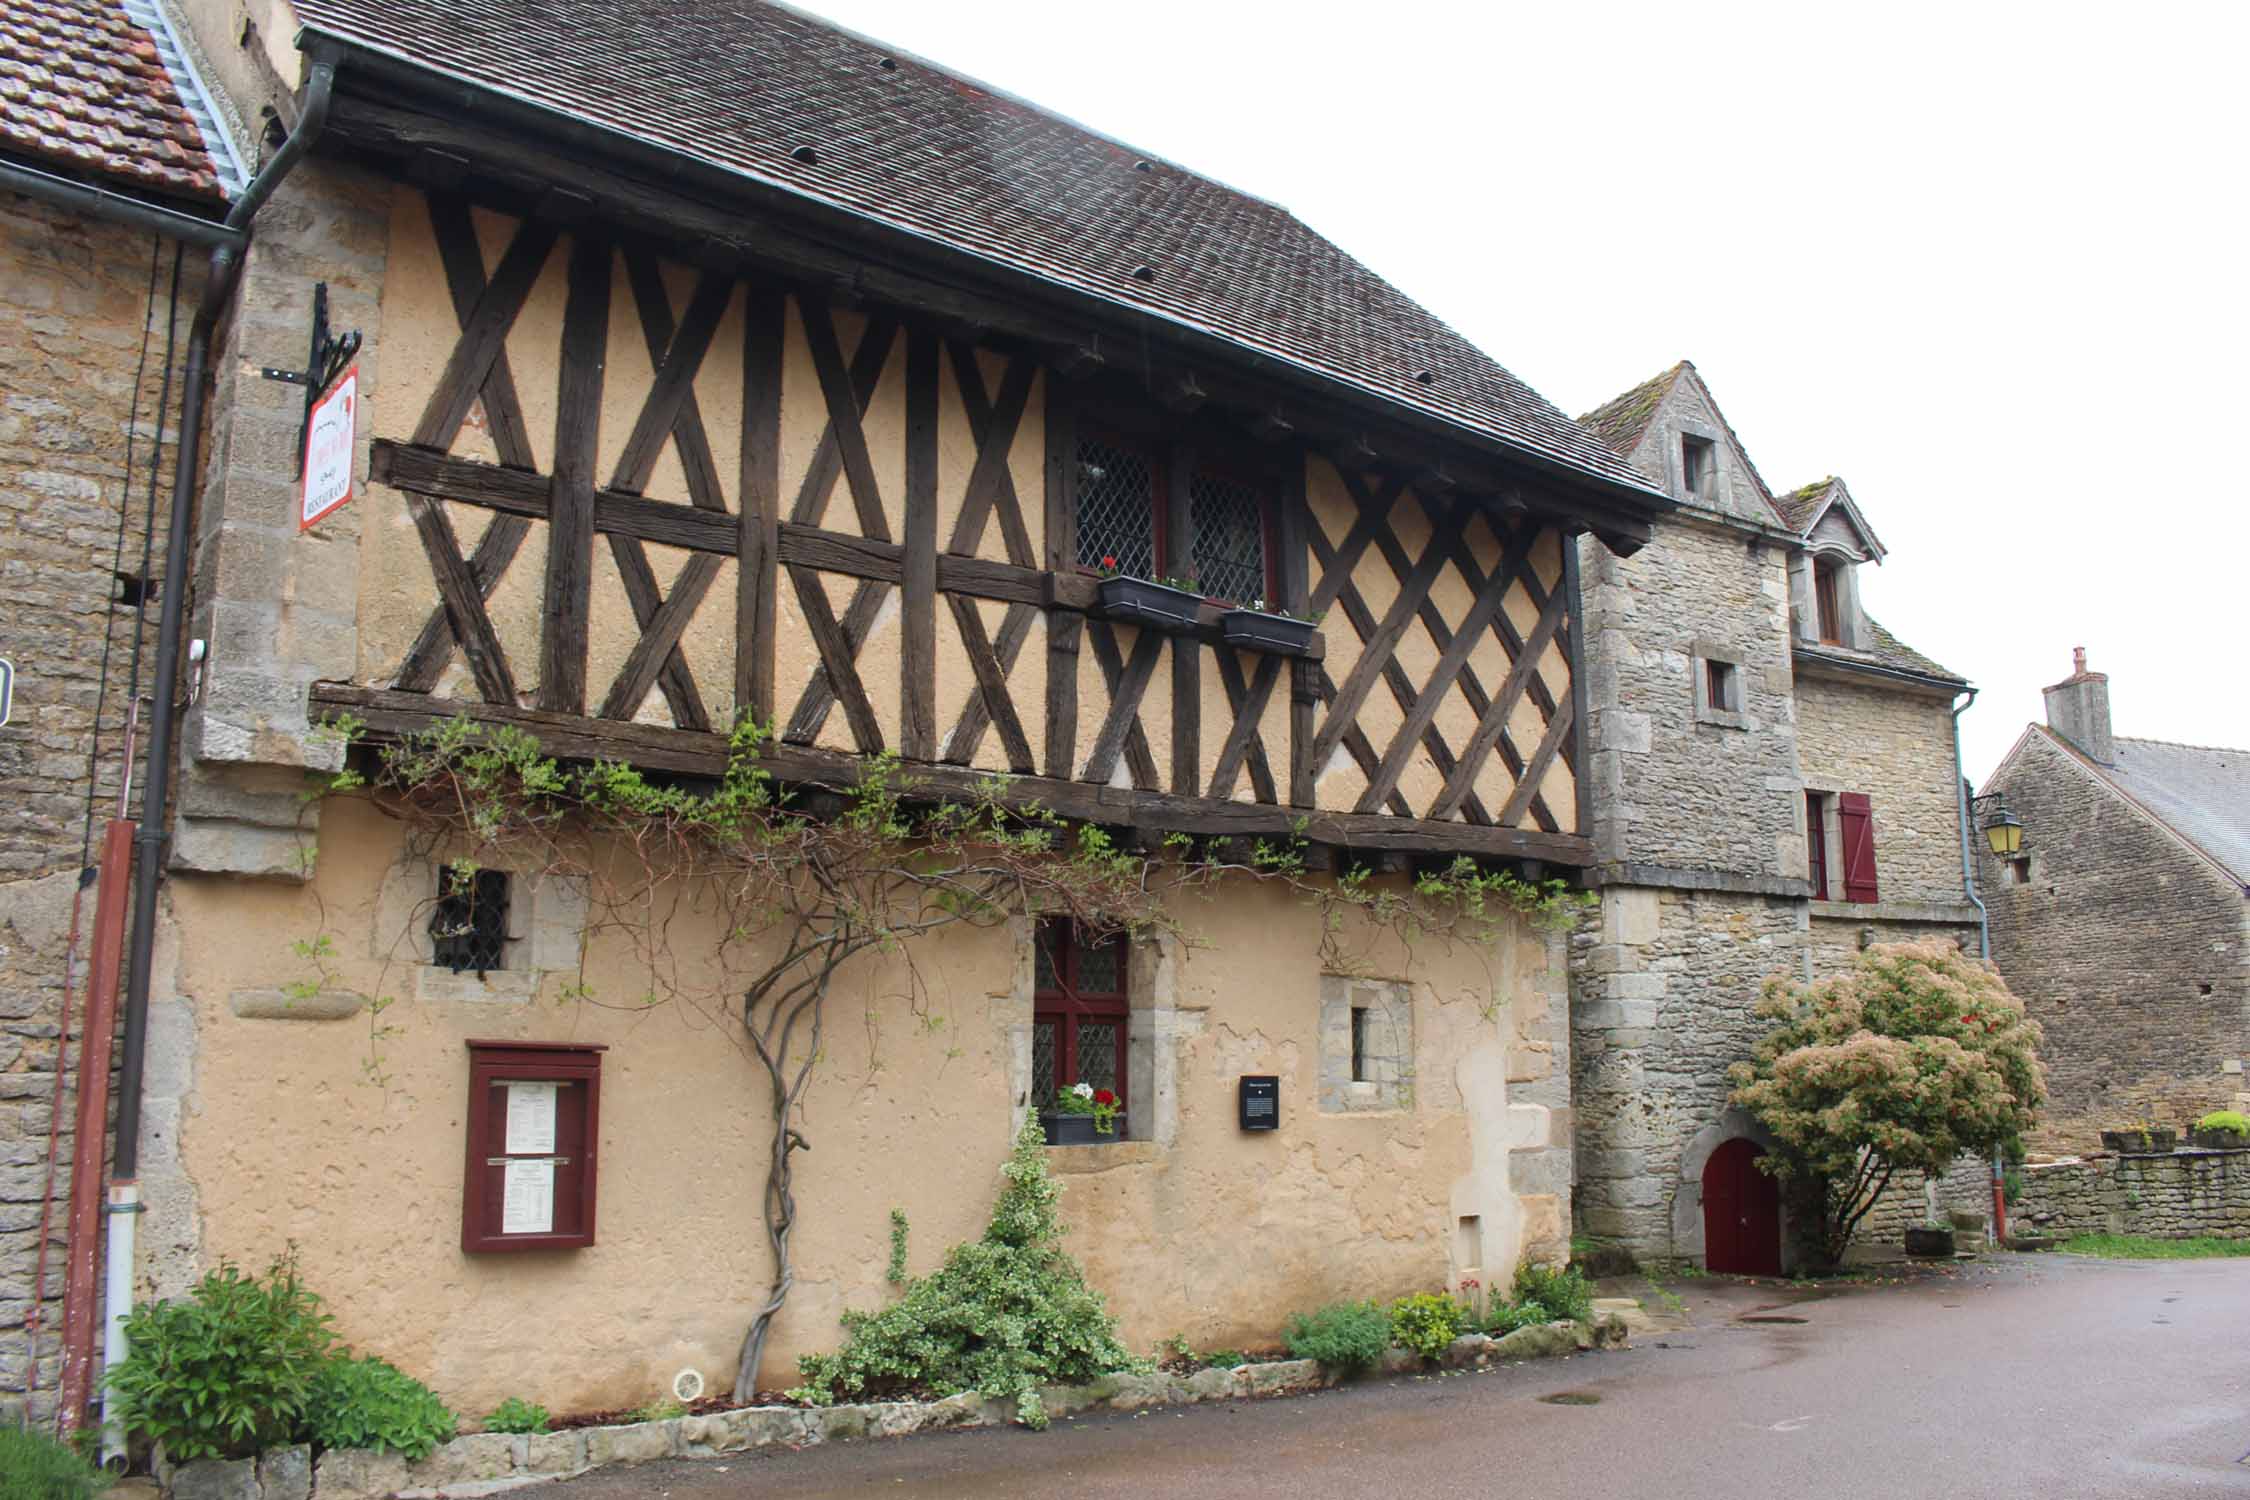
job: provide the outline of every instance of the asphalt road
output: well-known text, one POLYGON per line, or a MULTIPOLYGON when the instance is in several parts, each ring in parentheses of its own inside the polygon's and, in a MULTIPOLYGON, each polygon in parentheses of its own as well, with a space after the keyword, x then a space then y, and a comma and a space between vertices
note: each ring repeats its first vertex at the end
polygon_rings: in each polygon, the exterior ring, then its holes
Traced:
POLYGON ((1742 1500, 1746 1497, 1915 1498, 2250 1496, 2250 1260, 2145 1263, 2002 1255, 1904 1285, 1849 1286, 1824 1295, 1771 1284, 1675 1282, 1694 1327, 1636 1338, 1634 1348, 1486 1371, 1366 1383, 1317 1395, 1078 1418, 1046 1432, 976 1430, 608 1470, 541 1491, 554 1500, 716 1500, 720 1497, 1034 1497, 1063 1500, 1286 1496, 1293 1500, 1523 1496, 1546 1500, 1742 1500), (1599 1398, 1595 1404, 1550 1404, 1556 1395, 1599 1398))

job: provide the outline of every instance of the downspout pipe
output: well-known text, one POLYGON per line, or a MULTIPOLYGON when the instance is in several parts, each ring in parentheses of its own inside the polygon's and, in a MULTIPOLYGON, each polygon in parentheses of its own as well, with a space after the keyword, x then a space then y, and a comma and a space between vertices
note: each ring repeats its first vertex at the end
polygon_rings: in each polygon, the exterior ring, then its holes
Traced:
MULTIPOLYGON (((1977 888, 1971 833, 1972 822, 1968 783, 1964 775, 1960 736, 1960 718, 1976 700, 1977 688, 1967 688, 1968 698, 1952 710, 1955 775, 1964 893, 1979 913, 1980 957, 1989 962, 1991 955, 1988 909, 1977 888)), ((2006 1239, 2005 1164, 1996 1152, 1991 1161, 1991 1183, 1995 1242, 2004 1244, 2006 1239)))
MULTIPOLYGON (((184 643, 190 534, 193 523, 211 338, 239 279, 252 219, 320 136, 329 116, 335 75, 333 60, 320 59, 312 67, 296 126, 231 208, 224 223, 236 240, 213 247, 209 272, 189 339, 176 469, 169 511, 159 631, 153 673, 158 709, 152 715, 144 769, 142 814, 135 837, 134 886, 107 1235, 104 1368, 111 1371, 126 1355, 122 1324, 132 1302, 136 1218, 142 1210, 136 1177, 158 889, 162 871, 174 757, 175 695, 184 643)), ((104 1459, 113 1464, 124 1458, 123 1426, 105 1400, 104 1459)))

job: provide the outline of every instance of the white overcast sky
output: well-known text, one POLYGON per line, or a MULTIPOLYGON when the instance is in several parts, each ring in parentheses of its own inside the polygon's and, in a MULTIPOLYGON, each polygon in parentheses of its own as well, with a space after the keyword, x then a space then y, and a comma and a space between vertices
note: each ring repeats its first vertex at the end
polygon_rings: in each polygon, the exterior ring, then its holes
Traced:
POLYGON ((1260 4, 1150 0, 1118 8, 1026 0, 798 0, 817 13, 1287 207, 1441 316, 1574 416, 1684 357, 1694 359, 1769 485, 1782 490, 1833 472, 1844 477, 1891 554, 1862 587, 1869 610, 1903 639, 1981 686, 1964 729, 1967 772, 1980 781, 2042 706, 2038 688, 2066 676, 2074 644, 2109 676, 2119 733, 2250 748, 2240 612, 2250 600, 2250 491, 2242 453, 2250 391, 2245 228, 2250 177, 2250 5, 1635 5, 1260 4))

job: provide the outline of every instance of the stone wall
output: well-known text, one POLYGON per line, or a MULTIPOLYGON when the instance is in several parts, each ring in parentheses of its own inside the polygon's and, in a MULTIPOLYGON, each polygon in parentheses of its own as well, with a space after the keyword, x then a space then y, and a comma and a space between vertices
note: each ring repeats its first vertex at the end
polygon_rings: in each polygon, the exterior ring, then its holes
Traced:
POLYGON ((2236 885, 2036 729, 1996 783, 2024 825, 2029 881, 2020 882, 1988 856, 1980 859, 1997 965, 2043 1028, 2051 1100, 2031 1146, 2055 1153, 2093 1150, 2100 1128, 2144 1120, 2185 1128, 2209 1110, 2236 1106, 2250 1049, 2250 904, 2236 885))
POLYGON ((2250 1151, 2183 1150, 2158 1156, 2105 1156, 2026 1166, 2019 1169, 2025 1185, 2018 1201, 2011 1204, 2011 1232, 2063 1236, 2094 1233, 2140 1235, 2163 1238, 2250 1236, 2250 1151))
POLYGON ((1594 838, 1600 858, 1801 880, 1805 869, 1783 552, 1734 529, 1697 522, 1666 525, 1656 543, 1631 558, 1618 558, 1588 538, 1581 541, 1594 838), (1743 726, 1697 721, 1694 682, 1703 655, 1719 655, 1739 666, 1743 726))
MULTIPOLYGON (((1865 793, 1871 800, 1879 896, 1884 901, 1962 903, 1962 874, 1949 700, 1903 689, 1813 676, 1799 670, 1796 680, 1798 754, 1807 791, 1865 793)), ((1830 841, 1831 895, 1841 895, 1841 850, 1830 841)))
MULTIPOLYGON (((16 195, 0 193, 0 600, 0 652, 17 670, 13 718, 0 735, 0 1003, 0 1406, 28 1385, 27 1319, 33 1295, 72 904, 85 854, 91 793, 97 854, 100 822, 115 814, 138 609, 112 605, 118 591, 112 572, 123 518, 123 570, 141 572, 149 478, 157 478, 159 511, 169 498, 174 431, 157 432, 160 417, 176 422, 180 392, 175 381, 169 411, 160 414, 173 247, 143 233, 83 219, 16 195), (101 696, 106 650, 109 692, 101 696)), ((63 1201, 57 1200, 47 1263, 38 1378, 43 1413, 55 1382, 61 1302, 63 1201)), ((199 292, 203 258, 192 251, 184 257, 179 320, 182 341, 199 292)), ((56 1192, 66 1194, 74 1091, 66 1088, 56 1192)), ((83 900, 79 1007, 93 918, 92 891, 83 900)), ((160 570, 163 542, 160 517, 152 551, 160 570)), ((146 647, 154 650, 154 609, 145 622, 146 647)))

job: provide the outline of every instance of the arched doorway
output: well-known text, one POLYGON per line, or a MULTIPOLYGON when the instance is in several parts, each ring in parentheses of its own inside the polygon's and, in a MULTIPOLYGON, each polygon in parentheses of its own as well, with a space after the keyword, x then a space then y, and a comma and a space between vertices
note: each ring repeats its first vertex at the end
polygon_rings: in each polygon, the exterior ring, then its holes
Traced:
POLYGON ((1781 1274, 1780 1207, 1778 1182, 1757 1167, 1765 1149, 1750 1139, 1736 1137, 1725 1142, 1712 1153, 1703 1171, 1703 1201, 1706 1265, 1711 1272, 1777 1276, 1781 1274))

